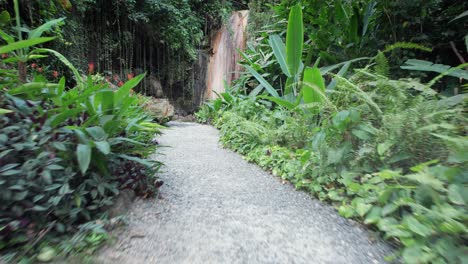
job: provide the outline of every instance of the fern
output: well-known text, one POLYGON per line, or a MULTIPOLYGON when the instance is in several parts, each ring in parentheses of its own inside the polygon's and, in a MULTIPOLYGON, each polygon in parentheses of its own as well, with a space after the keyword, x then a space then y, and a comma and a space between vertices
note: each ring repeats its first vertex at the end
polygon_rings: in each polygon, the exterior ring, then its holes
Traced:
POLYGON ((379 51, 375 58, 375 62, 376 64, 374 68, 375 72, 380 75, 387 77, 389 76, 389 69, 390 69, 388 60, 384 54, 383 52, 379 51))
POLYGON ((397 42, 391 45, 387 45, 383 52, 384 53, 386 53, 396 49, 414 49, 428 52, 432 52, 432 48, 427 47, 419 44, 408 42, 397 42))

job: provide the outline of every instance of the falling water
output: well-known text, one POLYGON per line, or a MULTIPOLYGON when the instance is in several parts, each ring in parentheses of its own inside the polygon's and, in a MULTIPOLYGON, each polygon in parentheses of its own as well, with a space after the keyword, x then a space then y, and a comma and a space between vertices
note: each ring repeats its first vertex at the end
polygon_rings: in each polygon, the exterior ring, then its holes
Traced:
POLYGON ((238 78, 242 70, 241 66, 237 63, 241 57, 238 50, 242 50, 245 48, 246 36, 246 29, 248 17, 248 10, 233 12, 228 25, 223 26, 214 37, 213 42, 213 48, 212 55, 209 60, 207 76, 206 98, 212 99, 217 97, 216 93, 220 93, 224 91, 224 82, 226 81, 229 86, 232 81, 238 78))

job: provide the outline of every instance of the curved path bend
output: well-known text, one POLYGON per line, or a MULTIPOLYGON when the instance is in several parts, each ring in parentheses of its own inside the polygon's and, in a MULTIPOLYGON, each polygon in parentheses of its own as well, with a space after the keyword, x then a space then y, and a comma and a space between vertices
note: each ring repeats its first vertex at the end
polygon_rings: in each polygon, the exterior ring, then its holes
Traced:
POLYGON ((170 127, 158 140, 160 144, 171 147, 159 148, 163 154, 155 157, 166 164, 160 176, 164 183, 160 190, 160 199, 138 200, 129 214, 129 223, 115 244, 101 251, 100 258, 102 263, 123 264, 174 263, 384 263, 384 257, 390 254, 390 248, 357 223, 340 217, 333 208, 311 197, 307 193, 294 190, 290 184, 283 184, 280 179, 245 161, 240 155, 220 147, 218 141, 218 131, 210 126, 191 123, 170 122, 170 127))

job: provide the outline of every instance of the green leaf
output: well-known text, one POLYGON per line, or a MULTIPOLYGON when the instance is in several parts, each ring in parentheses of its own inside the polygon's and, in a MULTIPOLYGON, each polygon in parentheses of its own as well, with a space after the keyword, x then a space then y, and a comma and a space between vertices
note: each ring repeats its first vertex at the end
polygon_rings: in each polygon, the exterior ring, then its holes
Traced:
POLYGON ((452 67, 447 65, 439 64, 435 64, 431 62, 422 60, 410 59, 405 62, 405 65, 401 66, 402 69, 420 71, 424 71, 435 72, 446 75, 459 78, 468 79, 468 71, 461 69, 456 68, 458 67, 452 67))
POLYGON ((282 98, 278 98, 269 96, 259 96, 259 98, 266 99, 271 101, 279 105, 280 106, 287 108, 289 110, 291 110, 298 106, 297 105, 297 104, 291 102, 283 99, 282 98))
POLYGON ((83 175, 85 174, 89 166, 91 159, 91 147, 88 145, 83 144, 79 144, 76 151, 77 158, 80 169, 83 175))
POLYGON ((275 34, 271 35, 269 39, 269 43, 273 50, 275 56, 284 74, 289 77, 292 77, 288 67, 288 65, 286 61, 286 49, 285 45, 281 39, 279 35, 275 34))
POLYGON ((60 19, 55 19, 47 22, 43 24, 37 28, 33 30, 29 33, 29 39, 35 39, 41 37, 41 36, 44 32, 48 31, 54 26, 63 21, 66 18, 58 18, 60 19))
POLYGON ((464 191, 464 187, 459 185, 453 184, 451 184, 448 188, 448 197, 451 202, 455 204, 461 205, 465 205, 466 203, 463 196, 463 193, 466 193, 466 188, 464 191))
POLYGON ((466 16, 468 16, 468 10, 465 11, 461 14, 449 21, 449 23, 450 23, 458 19, 462 18, 466 16))
POLYGON ((96 147, 99 151, 105 155, 108 155, 110 152, 110 146, 108 142, 106 141, 96 141, 94 142, 96 146, 96 147))
POLYGON ((379 207, 373 207, 367 215, 364 222, 366 224, 374 224, 378 222, 381 217, 381 213, 382 209, 379 207))
POLYGON ((323 79, 319 69, 315 67, 312 68, 308 67, 304 70, 303 84, 302 88, 304 103, 308 104, 311 103, 318 103, 322 102, 325 95, 325 83, 323 79))
POLYGON ((29 94, 33 92, 39 92, 44 89, 47 88, 56 88, 58 84, 49 83, 35 82, 31 82, 29 83, 23 84, 17 87, 8 90, 8 94, 12 95, 25 94, 29 94))
POLYGON ((440 225, 440 230, 446 233, 452 234, 465 233, 468 231, 464 224, 454 220, 450 220, 450 221, 445 222, 440 225))
POLYGON ((14 111, 11 110, 0 108, 0 114, 4 114, 11 113, 14 111))
POLYGON ((378 154, 381 156, 382 156, 393 146, 393 142, 387 141, 384 142, 379 144, 378 143, 377 150, 378 154))
POLYGON ((255 70, 251 67, 246 65, 247 66, 244 66, 263 86, 271 96, 278 98, 280 97, 276 90, 255 70))
POLYGON ((75 78, 79 85, 83 83, 82 77, 78 71, 68 59, 60 53, 51 49, 41 48, 39 49, 35 49, 34 52, 43 53, 50 53, 57 57, 57 58, 73 72, 75 78))
POLYGON ((132 89, 136 86, 142 81, 146 74, 141 74, 128 81, 114 93, 115 97, 114 96, 114 101, 115 105, 119 105, 122 103, 123 99, 129 95, 131 89, 132 89))
POLYGON ((415 217, 411 216, 405 216, 403 220, 406 224, 410 230, 419 235, 424 237, 428 236, 432 233, 432 229, 430 227, 419 222, 415 217))
POLYGON ((289 71, 292 76, 295 76, 299 74, 299 70, 302 59, 303 46, 304 40, 304 33, 303 22, 302 9, 299 4, 292 7, 289 16, 287 33, 286 38, 286 59, 288 66, 289 71))
POLYGON ((101 141, 106 139, 107 138, 107 134, 106 133, 103 129, 104 128, 97 126, 92 127, 86 128, 87 133, 92 137, 95 139, 93 140, 101 141))
POLYGON ((123 154, 118 155, 118 156, 124 159, 136 162, 148 167, 151 167, 155 164, 149 160, 145 159, 143 159, 136 157, 130 156, 123 154))
POLYGON ((5 11, 0 12, 0 24, 5 24, 9 22, 10 20, 10 13, 9 15, 8 11, 4 10, 5 11))
POLYGON ((4 41, 8 43, 9 44, 14 42, 15 41, 14 37, 13 37, 5 32, 1 30, 0 31, 0 37, 4 39, 4 41))
POLYGON ((373 205, 362 202, 358 202, 356 206, 356 211, 359 215, 359 216, 363 217, 372 207, 372 206, 373 205))
POLYGON ((41 38, 26 40, 17 41, 0 47, 0 54, 5 53, 11 52, 17 50, 26 48, 37 45, 43 43, 51 41, 55 39, 55 37, 43 37, 45 38, 41 38))
POLYGON ((391 203, 386 205, 385 205, 382 210, 382 216, 386 216, 396 211, 399 207, 399 206, 393 203, 391 203))

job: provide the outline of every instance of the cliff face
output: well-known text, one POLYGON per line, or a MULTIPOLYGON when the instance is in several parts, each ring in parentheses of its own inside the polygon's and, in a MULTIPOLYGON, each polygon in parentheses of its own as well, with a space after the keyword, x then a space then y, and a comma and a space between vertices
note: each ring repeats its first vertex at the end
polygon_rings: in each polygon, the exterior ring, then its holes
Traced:
POLYGON ((217 97, 216 93, 220 93, 224 91, 225 82, 229 85, 240 76, 240 72, 244 69, 237 63, 241 58, 238 50, 244 50, 246 42, 246 30, 249 12, 245 10, 233 12, 229 21, 229 25, 225 25, 216 33, 212 42, 213 44, 213 53, 210 58, 208 65, 205 98, 208 99, 212 99, 217 97))

